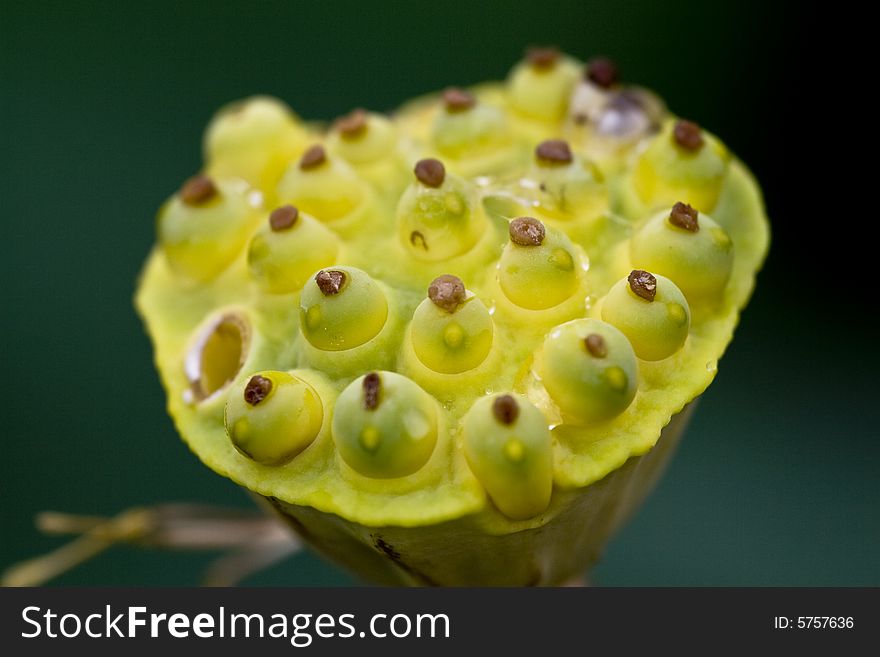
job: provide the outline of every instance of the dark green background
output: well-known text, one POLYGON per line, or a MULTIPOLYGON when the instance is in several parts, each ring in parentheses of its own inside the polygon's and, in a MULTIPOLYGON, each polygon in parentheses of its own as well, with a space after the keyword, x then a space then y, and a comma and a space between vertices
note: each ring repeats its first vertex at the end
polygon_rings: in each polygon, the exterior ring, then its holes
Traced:
MULTIPOLYGON (((657 89, 675 110, 717 132, 754 170, 764 186, 775 233, 771 256, 714 385, 705 395, 679 454, 655 495, 609 548, 594 580, 603 585, 880 585, 880 509, 876 327, 848 310, 867 311, 875 302, 852 249, 854 216, 870 210, 847 207, 850 172, 837 147, 861 139, 853 124, 871 110, 867 100, 825 75, 846 67, 828 30, 809 21, 801 5, 770 8, 747 2, 544 2, 438 3, 169 3, 160 5, 3 3, 0 15, 0 106, 3 313, 0 323, 3 425, 0 459, 0 567, 61 544, 34 531, 32 515, 42 509, 111 514, 135 504, 184 499, 244 506, 250 503, 235 486, 204 468, 176 436, 166 413, 148 342, 130 303, 137 273, 154 239, 153 215, 163 199, 200 166, 200 133, 216 107, 252 93, 277 94, 307 118, 330 118, 357 105, 387 110, 408 97, 445 86, 503 77, 528 43, 555 43, 581 58, 604 52, 618 59, 626 78, 657 89)), ((209 556, 118 549, 58 580, 65 584, 194 584, 209 556)), ((309 555, 301 555, 249 581, 264 584, 350 583, 352 579, 309 555)))

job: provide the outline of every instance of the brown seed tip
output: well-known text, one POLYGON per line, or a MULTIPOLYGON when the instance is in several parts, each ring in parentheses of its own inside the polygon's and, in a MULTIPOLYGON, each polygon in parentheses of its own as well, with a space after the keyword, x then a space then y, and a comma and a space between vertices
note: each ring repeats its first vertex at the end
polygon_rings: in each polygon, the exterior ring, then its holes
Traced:
POLYGON ((442 98, 447 112, 452 113, 456 113, 465 111, 471 108, 476 104, 476 100, 474 96, 465 90, 455 87, 449 87, 442 94, 442 98))
POLYGON ((542 244, 546 233, 544 225, 538 220, 532 217, 519 217, 511 221, 509 225, 509 237, 512 242, 521 246, 536 246, 542 244))
POLYGON ((649 302, 653 302, 656 294, 657 281, 654 275, 644 270, 633 270, 628 277, 629 286, 634 293, 641 298, 649 302))
POLYGON ((370 372, 364 377, 362 385, 363 391, 363 404, 365 409, 371 411, 376 409, 380 403, 381 382, 380 375, 376 372, 370 372))
POLYGON ((354 110, 349 114, 336 120, 335 126, 343 139, 352 140, 359 138, 365 133, 368 123, 368 116, 365 110, 359 108, 354 110))
POLYGON ((315 280, 321 292, 324 296, 333 296, 340 292, 346 281, 346 276, 345 272, 337 270, 322 270, 316 275, 315 280))
POLYGON ((445 179, 445 167, 439 160, 431 158, 419 160, 414 168, 414 172, 417 179, 423 184, 429 187, 440 187, 443 183, 445 179))
POLYGON ((298 209, 292 205, 287 204, 276 209, 270 214, 269 221, 271 230, 275 232, 280 232, 290 228, 298 221, 298 209))
POLYGON ((678 227, 691 232, 696 232, 699 230, 698 211, 688 204, 677 202, 672 209, 669 218, 670 223, 678 227))
POLYGON ((571 163, 573 158, 570 148, 567 142, 563 140, 554 139, 541 142, 535 149, 536 156, 540 163, 552 165, 559 165, 571 163))
POLYGON ((493 413, 496 419, 503 425, 510 425, 515 422, 519 414, 519 407, 515 398, 509 394, 505 394, 496 398, 493 404, 493 413))
POLYGON ((554 67, 560 56, 559 50, 555 47, 533 47, 528 49, 526 53, 526 60, 533 68, 541 70, 546 70, 554 67))
POLYGON ((704 142, 701 129, 699 125, 693 122, 685 120, 680 120, 675 123, 673 133, 674 141, 682 148, 687 151, 694 152, 699 150, 702 146, 704 142))
POLYGON ((248 405, 255 406, 265 399, 269 394, 272 389, 273 385, 271 380, 265 377, 258 375, 251 377, 244 391, 244 399, 248 405))
POLYGON ((466 289, 462 280, 454 275, 446 274, 438 277, 433 280, 428 289, 428 297, 435 305, 449 313, 455 312, 459 306, 463 303, 466 297, 466 289))
POLYGON ((218 194, 218 191, 212 180, 208 177, 200 174, 190 178, 184 183, 179 192, 180 198, 183 203, 190 206, 198 206, 204 204, 218 194))
POLYGON ((319 144, 317 144, 310 147, 303 155, 300 160, 299 164, 300 170, 310 170, 318 167, 324 163, 327 159, 325 150, 323 146, 319 144))
POLYGON ((606 341, 601 335, 594 333, 589 335, 584 339, 584 343, 587 350, 594 358, 606 358, 608 351, 606 341))
POLYGON ((606 89, 610 88, 618 82, 618 69, 613 60, 605 57, 597 57, 592 59, 587 63, 586 72, 586 78, 600 87, 606 89))

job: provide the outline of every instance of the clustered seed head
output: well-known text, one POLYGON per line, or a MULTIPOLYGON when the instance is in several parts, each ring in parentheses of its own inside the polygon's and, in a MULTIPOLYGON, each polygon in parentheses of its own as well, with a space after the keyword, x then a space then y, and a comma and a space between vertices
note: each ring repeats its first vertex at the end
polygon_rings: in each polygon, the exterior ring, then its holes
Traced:
POLYGON ((564 165, 572 162, 573 156, 569 145, 566 141, 557 139, 542 141, 535 149, 535 153, 537 158, 540 163, 550 165, 564 165))
POLYGON ((509 225, 509 236, 511 241, 516 244, 522 246, 537 246, 542 244, 545 238, 546 231, 544 225, 538 220, 532 217, 519 217, 511 221, 509 225))
POLYGON ((701 148, 704 142, 701 129, 699 125, 693 122, 686 120, 679 120, 674 124, 673 133, 675 142, 683 149, 690 152, 696 152, 701 148))
POLYGON ((202 175, 196 175, 187 180, 181 188, 180 193, 181 202, 189 206, 199 206, 206 203, 217 195, 218 191, 214 183, 208 176, 202 175))
POLYGON ((492 405, 493 414, 497 421, 503 425, 510 425, 515 422, 519 414, 519 406, 515 398, 507 393, 496 398, 492 405))
POLYGON ((254 375, 249 381, 244 390, 244 398, 247 403, 252 406, 256 406, 268 396, 272 389, 272 381, 265 377, 258 375, 254 375))
POLYGON ((446 172, 443 163, 436 159, 432 158, 426 158, 417 162, 414 169, 415 176, 419 181, 426 186, 434 188, 440 187, 444 183, 446 172))
POLYGON ((433 280, 428 289, 428 298, 438 307, 450 313, 454 313, 464 301, 466 297, 466 289, 464 284, 461 279, 453 275, 446 274, 438 277, 433 280))
POLYGON ((672 208, 669 218, 670 223, 678 227, 691 232, 696 232, 699 230, 698 211, 689 205, 678 201, 672 208))
POLYGON ((629 275, 627 279, 631 290, 639 297, 649 302, 653 302, 655 298, 657 286, 657 281, 655 275, 643 270, 633 270, 629 275))
POLYGON ((332 296, 338 294, 343 287, 346 281, 346 276, 345 272, 337 270, 322 270, 316 275, 315 280, 321 292, 324 296, 332 296))

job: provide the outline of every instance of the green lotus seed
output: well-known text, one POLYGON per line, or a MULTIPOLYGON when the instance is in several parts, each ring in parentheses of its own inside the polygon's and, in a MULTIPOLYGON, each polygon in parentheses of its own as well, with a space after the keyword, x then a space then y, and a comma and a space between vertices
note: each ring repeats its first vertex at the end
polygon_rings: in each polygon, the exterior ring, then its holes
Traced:
POLYGON ((670 206, 679 201, 689 204, 702 212, 711 212, 717 203, 729 164, 729 154, 717 139, 689 121, 668 121, 662 130, 639 156, 633 172, 634 186, 640 198, 651 207, 670 206))
POLYGON ((225 422, 226 432, 236 449, 248 458, 265 465, 281 465, 289 461, 311 444, 320 431, 323 420, 323 406, 318 394, 308 383, 288 373, 279 371, 263 371, 253 375, 240 386, 232 390, 226 403, 225 422))
POLYGON ((358 177, 351 167, 340 158, 329 158, 322 145, 314 145, 304 152, 300 160, 292 163, 288 168, 277 187, 277 196, 282 203, 292 203, 301 211, 311 215, 324 222, 331 222, 351 214, 366 201, 367 193, 365 185, 358 177))
POLYGON ((364 271, 350 266, 340 266, 318 272, 303 288, 300 299, 300 327, 305 338, 316 348, 329 351, 341 351, 361 345, 376 336, 384 326, 388 315, 387 301, 384 293, 377 283, 364 271))
POLYGON ((539 374, 548 393, 566 417, 583 422, 595 422, 610 419, 622 413, 632 402, 638 387, 638 365, 633 348, 626 336, 611 324, 595 319, 577 319, 553 328, 544 341, 540 359, 539 374))
POLYGON ((583 160, 571 152, 568 142, 555 139, 539 143, 535 150, 533 165, 524 181, 529 194, 540 206, 542 211, 557 216, 568 216, 578 214, 588 216, 597 214, 607 207, 607 192, 601 171, 590 162, 583 160))
POLYGON ((339 454, 348 465, 362 475, 375 478, 390 478, 401 477, 414 473, 426 464, 435 448, 438 432, 437 402, 413 381, 394 372, 382 371, 367 374, 356 379, 343 390, 336 403, 332 425, 333 438, 339 454))
POLYGON ((633 265, 665 276, 675 281, 690 302, 700 299, 717 298, 724 289, 730 276, 733 263, 733 244, 725 231, 709 216, 678 202, 670 211, 665 210, 655 215, 634 235, 630 244, 630 257, 633 265))
POLYGON ((283 102, 271 97, 254 97, 231 105, 218 113, 207 129, 204 142, 205 157, 210 175, 220 178, 242 177, 254 186, 273 188, 288 163, 304 146, 305 132, 297 118, 283 102))
POLYGON ((360 110, 356 110, 336 121, 329 143, 330 150, 355 166, 369 164, 380 160, 392 152, 397 144, 397 133, 391 121, 385 116, 360 110))
POLYGON ((486 228, 486 219, 477 209, 473 189, 463 180, 446 172, 445 167, 437 159, 425 159, 417 162, 414 172, 417 180, 409 186, 401 198, 397 208, 398 235, 406 251, 419 260, 430 261, 440 261, 465 253, 475 245, 486 228))
POLYGON ((629 276, 612 286, 604 300, 601 311, 602 319, 616 327, 629 339, 637 356, 642 359, 652 361, 664 359, 681 349, 688 335, 690 322, 690 309, 683 293, 670 279, 644 271, 634 270, 629 276))
POLYGON ((158 230, 159 240, 168 263, 175 273, 198 281, 205 282, 214 278, 230 264, 243 249, 258 217, 255 209, 248 198, 248 188, 243 184, 227 181, 215 181, 205 176, 199 175, 188 180, 177 194, 164 205, 158 216, 158 230))
POLYGON ((553 229, 546 229, 542 223, 532 217, 521 217, 511 221, 509 225, 510 242, 505 246, 498 267, 499 283, 506 297, 520 307, 533 310, 545 309, 559 304, 571 297, 578 287, 581 271, 572 244, 564 234, 553 229))
POLYGON ((486 358, 491 348, 494 331, 493 321, 485 305, 472 294, 468 294, 461 280, 454 276, 444 275, 434 280, 429 287, 428 296, 416 309, 411 326, 411 340, 416 356, 427 367, 437 372, 449 374, 461 373, 479 366, 486 358))
POLYGON ((248 252, 248 263, 252 277, 268 291, 274 293, 289 293, 300 289, 314 272, 335 263, 338 251, 338 239, 335 234, 315 219, 300 212, 293 205, 285 205, 273 211, 268 220, 251 239, 248 252))
POLYGON ((496 107, 478 102, 467 92, 452 88, 443 93, 444 110, 437 115, 432 132, 433 144, 442 155, 453 158, 473 157, 504 145, 510 141, 511 137, 504 114, 496 107))
POLYGON ((527 519, 547 509, 552 493, 553 471, 552 443, 547 421, 540 411, 524 397, 505 394, 484 397, 477 400, 462 420, 462 427, 465 457, 471 470, 487 491, 491 499, 501 512, 512 519, 527 519))
MULTIPOLYGON (((579 77, 579 66, 572 60, 557 53, 553 56, 546 56, 541 52, 533 51, 511 71, 508 80, 508 90, 510 102, 515 109, 527 117, 547 121, 558 121, 565 115, 572 90, 579 77), (538 52, 538 56, 533 56, 534 52, 538 52)), ((552 52, 548 49, 541 49, 547 53, 552 52)))

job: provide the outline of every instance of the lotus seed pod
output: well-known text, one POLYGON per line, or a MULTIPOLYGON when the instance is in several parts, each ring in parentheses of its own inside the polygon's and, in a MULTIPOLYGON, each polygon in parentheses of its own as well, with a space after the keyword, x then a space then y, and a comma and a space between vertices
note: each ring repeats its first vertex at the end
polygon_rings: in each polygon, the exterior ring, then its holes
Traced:
POLYGON ((247 186, 235 182, 214 180, 202 174, 188 180, 160 211, 158 218, 158 230, 159 240, 170 267, 181 276, 201 282, 209 281, 225 270, 243 249, 258 217, 253 201, 249 196, 247 186))
POLYGON ((209 174, 219 178, 242 178, 257 187, 273 187, 289 162, 305 145, 306 135, 297 118, 283 102, 271 97, 259 96, 234 103, 220 111, 207 128, 204 141, 205 157, 209 174))
POLYGON ((746 167, 707 132, 677 123, 654 94, 623 81, 609 60, 581 62, 547 48, 532 50, 506 80, 416 97, 386 116, 358 110, 334 121, 301 123, 279 103, 248 105, 211 123, 203 170, 208 177, 175 196, 161 211, 158 240, 140 277, 136 305, 148 328, 170 413, 183 439, 206 465, 248 490, 317 551, 373 583, 420 585, 559 585, 583 574, 650 490, 675 447, 697 397, 708 387, 753 289, 768 246, 768 226, 759 188, 746 167))
POLYGON ((269 292, 279 294, 294 292, 302 288, 314 272, 335 263, 338 251, 338 239, 335 234, 319 222, 291 205, 284 205, 272 211, 268 219, 251 239, 248 251, 248 263, 252 277, 269 292))
POLYGON ((311 215, 324 222, 332 223, 350 216, 365 205, 368 201, 368 189, 351 168, 339 158, 331 158, 321 144, 314 144, 303 153, 299 160, 292 163, 284 174, 277 188, 277 196, 280 202, 293 204, 302 211, 311 215))
POLYGON ((611 288, 604 300, 601 313, 602 319, 617 328, 629 339, 637 356, 643 360, 654 361, 664 359, 680 350, 688 336, 690 324, 690 309, 683 293, 670 279, 641 270, 634 270, 627 278, 620 281, 611 288))
POLYGON ((633 183, 638 196, 650 208, 670 206, 677 202, 684 202, 703 212, 711 212, 718 201, 729 165, 729 153, 718 140, 694 123, 683 120, 668 120, 662 130, 639 156, 633 171, 633 183))
POLYGON ((537 408, 524 398, 508 394, 484 397, 476 401, 463 420, 464 453, 470 468, 487 490, 495 506, 508 517, 520 520, 532 517, 546 510, 551 497, 553 480, 553 460, 551 440, 547 420, 537 408))
POLYGON ((289 373, 278 371, 263 371, 246 378, 243 384, 233 389, 226 403, 225 422, 226 432, 236 449, 248 458, 259 463, 278 466, 288 462, 312 443, 320 431, 323 420, 323 407, 320 398, 310 385, 289 373))
POLYGON ((577 63, 551 48, 532 49, 523 61, 516 65, 509 75, 508 90, 511 105, 517 111, 530 118, 555 123, 563 118, 567 110, 572 90, 580 74, 580 68, 577 63))
POLYGON ((595 319, 572 320, 555 328, 549 333, 542 347, 539 372, 542 381, 548 392, 565 417, 582 422, 598 422, 615 417, 628 408, 636 394, 638 383, 638 365, 632 346, 626 336, 611 324, 595 319))
POLYGON ((347 465, 364 476, 375 478, 396 478, 413 474, 426 464, 435 448, 438 430, 438 414, 435 400, 411 380, 393 372, 384 371, 369 373, 358 378, 345 388, 338 398, 334 413, 332 429, 334 440, 340 455, 347 465))
POLYGON ((556 306, 572 296, 578 288, 582 270, 571 242, 563 233, 547 228, 539 221, 530 217, 521 217, 511 221, 509 227, 510 239, 501 256, 498 267, 498 278, 500 286, 507 298, 516 305, 531 310, 540 310, 556 306))
POLYGON ((653 217, 635 233, 630 244, 631 261, 634 266, 663 275, 675 281, 690 302, 720 298, 730 277, 734 258, 732 241, 725 231, 710 217, 683 203, 677 203, 670 211, 662 211, 653 217))
POLYGON ((419 260, 436 262, 460 255, 474 247, 486 228, 485 219, 475 206, 475 194, 473 189, 458 177, 447 172, 444 165, 438 159, 421 159, 414 168, 415 180, 404 193, 397 208, 398 233, 399 238, 407 253, 419 260))
POLYGON ((446 374, 457 374, 477 367, 485 360, 491 348, 494 331, 493 321, 485 305, 472 293, 468 293, 461 280, 453 276, 445 275, 434 280, 429 288, 428 297, 420 303, 414 314, 411 329, 411 338, 415 354, 424 365, 434 371, 446 374))
POLYGON ((386 322, 388 314, 387 301, 383 291, 366 272, 352 267, 340 266, 317 272, 303 289, 300 301, 300 327, 305 338, 316 348, 331 351, 347 350, 365 343, 375 337, 382 329, 386 322))

